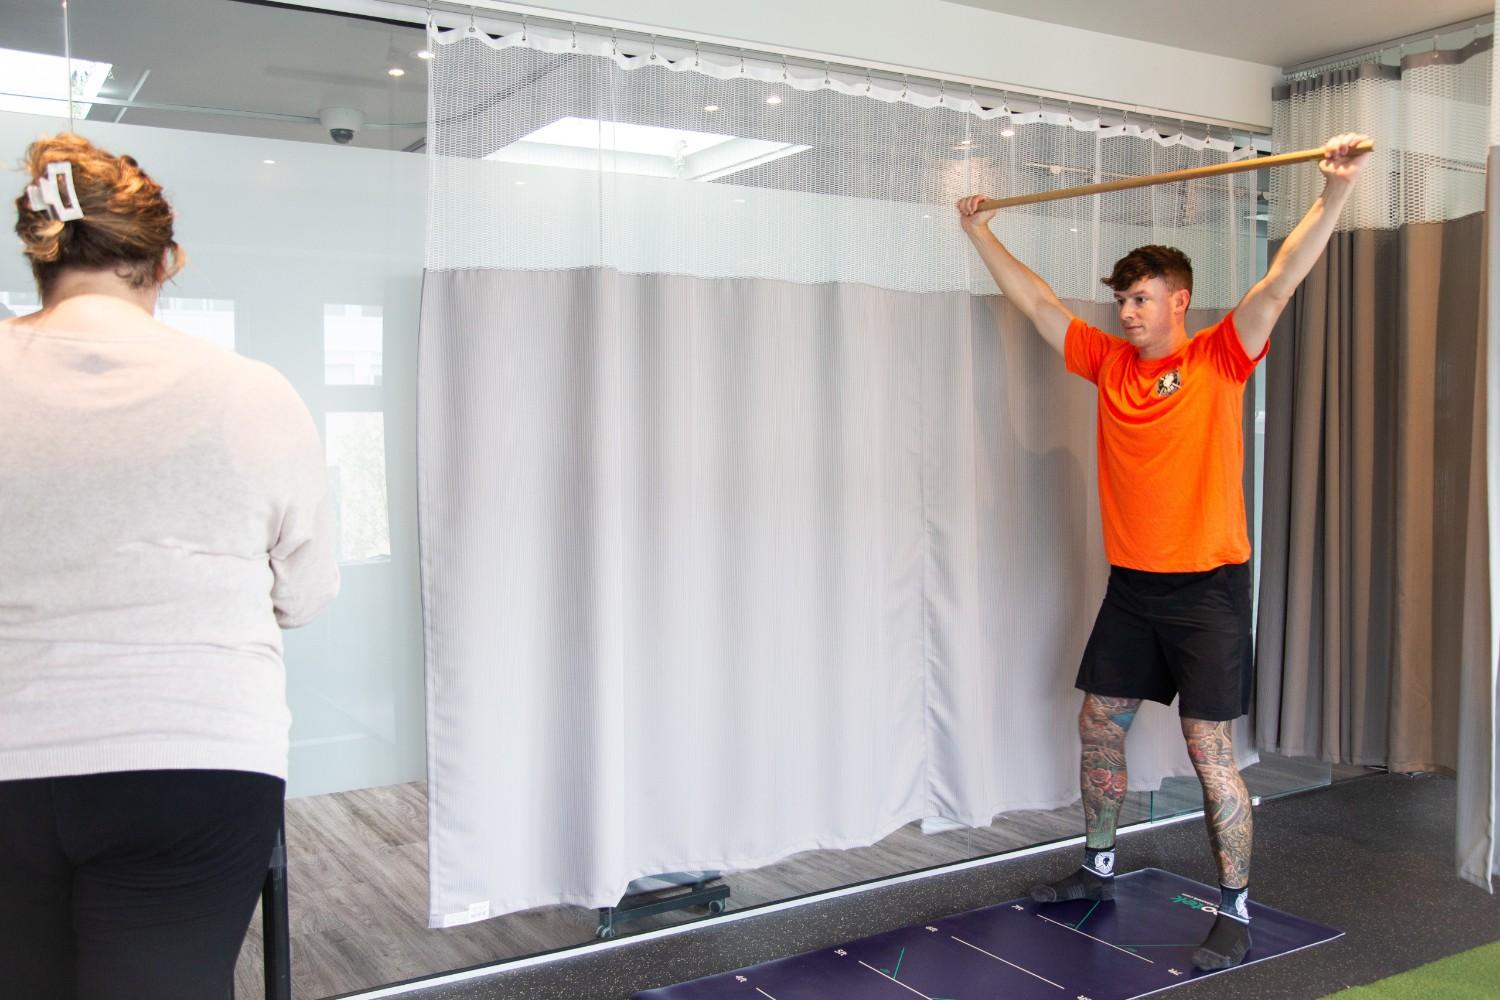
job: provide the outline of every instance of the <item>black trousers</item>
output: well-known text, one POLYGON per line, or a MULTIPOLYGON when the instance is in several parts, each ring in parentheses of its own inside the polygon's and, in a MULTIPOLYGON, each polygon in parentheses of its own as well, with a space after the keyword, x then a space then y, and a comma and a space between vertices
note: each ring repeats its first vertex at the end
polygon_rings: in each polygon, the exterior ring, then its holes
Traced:
POLYGON ((267 872, 282 814, 285 782, 272 776, 237 771, 161 770, 0 782, 0 995, 37 1000, 216 1000, 230 997, 237 956, 267 872))

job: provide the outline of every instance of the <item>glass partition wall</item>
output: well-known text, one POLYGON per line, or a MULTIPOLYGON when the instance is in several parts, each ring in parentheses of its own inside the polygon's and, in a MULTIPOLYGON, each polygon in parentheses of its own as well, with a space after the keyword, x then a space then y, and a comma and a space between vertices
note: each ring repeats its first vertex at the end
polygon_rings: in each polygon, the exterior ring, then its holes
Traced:
MULTIPOLYGON (((71 0, 67 5, 14 5, 5 12, 0 74, 0 141, 12 196, 26 183, 14 164, 28 141, 72 127, 113 152, 133 154, 164 185, 176 208, 188 266, 164 293, 158 314, 181 330, 274 366, 292 381, 321 426, 335 503, 344 592, 312 626, 285 634, 288 690, 293 716, 287 821, 294 990, 298 997, 330 996, 591 942, 602 934, 598 912, 576 907, 546 907, 446 930, 427 929, 424 694, 415 499, 415 372, 425 193, 426 37, 422 26, 241 2, 71 0), (332 127, 351 128, 347 143, 332 140, 332 127)), ((761 869, 726 874, 728 910, 736 910, 1071 837, 1082 829, 1077 805, 1062 810, 1007 813, 985 830, 912 824, 870 848, 800 854, 761 869)), ((1202 807, 1196 781, 1172 778, 1158 793, 1131 793, 1123 823, 1158 820, 1202 807)), ((1250 769, 1251 790, 1264 797, 1329 782, 1328 765, 1277 759, 1250 769)), ((15 253, 0 257, 0 316, 39 308, 26 263, 15 253)), ((241 959, 236 995, 262 996, 258 916, 241 959)), ((622 935, 705 918, 703 909, 674 911, 605 929, 622 935)))

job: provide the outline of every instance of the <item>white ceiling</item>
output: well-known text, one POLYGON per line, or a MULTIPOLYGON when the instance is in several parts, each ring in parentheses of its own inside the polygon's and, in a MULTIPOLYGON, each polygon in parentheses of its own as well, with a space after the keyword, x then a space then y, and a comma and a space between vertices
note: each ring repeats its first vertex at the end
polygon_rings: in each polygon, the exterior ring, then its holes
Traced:
POLYGON ((962 5, 1201 52, 1237 58, 1283 68, 1364 45, 1376 43, 1494 12, 1493 0, 1227 0, 951 0, 962 5))
MULTIPOLYGON (((114 68, 103 96, 126 100, 148 70, 138 101, 314 117, 323 106, 349 106, 363 110, 369 122, 411 124, 403 128, 366 128, 356 136, 355 146, 399 149, 425 136, 427 65, 411 55, 426 44, 423 28, 229 0, 68 0, 69 41, 74 58, 109 62, 114 68), (399 80, 386 73, 395 64, 407 71, 399 80)), ((327 132, 316 123, 298 124, 250 118, 132 109, 124 113, 124 123, 327 142, 327 132)), ((56 0, 0 0, 0 47, 56 54, 64 51, 62 12, 56 0)), ((96 104, 89 118, 113 121, 119 109, 96 104)))
MULTIPOLYGON (((422 142, 426 112, 426 65, 411 55, 425 43, 422 28, 236 0, 68 0, 72 55, 112 63, 115 69, 103 96, 125 100, 148 70, 139 101, 315 116, 321 106, 346 105, 363 109, 371 123, 399 123, 403 127, 362 130, 355 145, 399 149, 422 142), (400 63, 407 75, 393 80, 385 70, 400 63)), ((968 6, 1279 66, 1283 66, 1490 12, 1491 0, 957 0, 968 6)), ((63 49, 62 10, 57 0, 0 0, 0 46, 61 55, 63 49)), ((238 117, 133 109, 123 113, 127 123, 328 142, 321 126, 238 117)), ((90 118, 113 120, 118 110, 97 104, 90 118)))

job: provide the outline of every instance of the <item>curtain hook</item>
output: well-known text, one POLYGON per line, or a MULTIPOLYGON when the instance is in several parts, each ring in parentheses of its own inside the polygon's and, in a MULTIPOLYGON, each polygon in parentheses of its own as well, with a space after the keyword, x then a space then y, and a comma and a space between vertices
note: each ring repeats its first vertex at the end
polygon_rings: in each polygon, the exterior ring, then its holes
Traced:
POLYGON ((657 60, 656 41, 656 37, 653 33, 651 36, 651 47, 648 61, 654 62, 657 60))
POLYGON ((868 97, 872 92, 873 81, 872 78, 872 71, 867 68, 866 85, 865 92, 868 97))
POLYGON ((571 30, 571 50, 576 51, 577 49, 577 32, 576 23, 573 23, 571 30))
POLYGON ((522 33, 521 40, 522 44, 528 44, 528 15, 523 14, 522 19, 522 33))
POLYGON ((701 57, 700 42, 697 40, 694 41, 694 57, 695 55, 694 69, 701 69, 701 57))
POLYGON ((903 89, 900 95, 900 100, 906 100, 908 95, 909 87, 909 79, 905 76, 903 76, 903 89))
POLYGON ((467 29, 466 29, 469 34, 474 34, 478 31, 475 18, 475 7, 471 6, 467 29))
POLYGON ((617 32, 611 32, 611 56, 616 58, 619 56, 618 41, 618 37, 617 32))
POLYGON ((825 60, 825 68, 824 87, 831 87, 831 68, 829 63, 825 60))
POLYGON ((788 81, 788 67, 785 55, 783 55, 781 61, 781 70, 782 68, 781 79, 784 84, 788 81))

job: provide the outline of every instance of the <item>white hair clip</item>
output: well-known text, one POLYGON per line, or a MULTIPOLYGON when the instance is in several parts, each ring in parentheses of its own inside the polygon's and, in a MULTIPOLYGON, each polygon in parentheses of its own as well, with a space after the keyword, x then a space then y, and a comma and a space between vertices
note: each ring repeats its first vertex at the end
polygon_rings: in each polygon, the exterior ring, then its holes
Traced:
POLYGON ((84 213, 78 200, 70 161, 52 162, 47 167, 46 176, 38 179, 26 189, 31 209, 35 211, 51 210, 59 221, 68 221, 83 218, 84 213), (63 196, 58 180, 59 176, 65 177, 66 201, 63 196))

